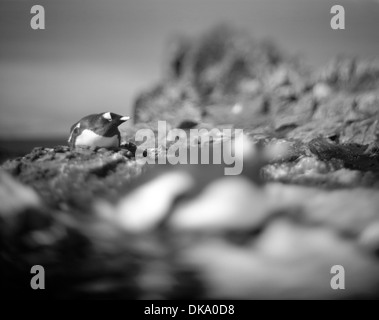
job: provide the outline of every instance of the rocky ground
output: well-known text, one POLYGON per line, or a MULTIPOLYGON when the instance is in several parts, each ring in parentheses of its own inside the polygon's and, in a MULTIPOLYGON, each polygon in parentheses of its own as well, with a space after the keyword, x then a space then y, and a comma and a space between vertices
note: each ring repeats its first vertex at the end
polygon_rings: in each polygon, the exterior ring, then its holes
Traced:
MULTIPOLYGON (((5 162, 0 170, 0 289, 10 297, 73 298, 209 298, 258 299, 313 298, 343 299, 379 297, 379 63, 348 59, 337 59, 321 70, 311 70, 301 62, 284 54, 273 44, 253 40, 246 34, 222 25, 195 39, 180 38, 171 49, 164 78, 150 90, 140 95, 135 104, 135 125, 122 132, 124 143, 119 149, 70 148, 66 146, 34 149, 29 155, 5 162), (242 128, 245 133, 235 141, 245 151, 241 157, 245 168, 240 176, 224 176, 224 165, 147 165, 135 156, 137 144, 133 135, 140 128, 157 129, 157 120, 166 120, 171 128, 242 128), (48 290, 39 295, 29 288, 31 265, 45 266, 48 290), (344 266, 346 275, 346 290, 332 290, 330 284, 334 264, 344 266)), ((152 159, 167 156, 162 141, 154 141, 144 154, 152 159)), ((226 139, 222 136, 215 140, 203 143, 201 138, 195 148, 218 148, 226 139)))

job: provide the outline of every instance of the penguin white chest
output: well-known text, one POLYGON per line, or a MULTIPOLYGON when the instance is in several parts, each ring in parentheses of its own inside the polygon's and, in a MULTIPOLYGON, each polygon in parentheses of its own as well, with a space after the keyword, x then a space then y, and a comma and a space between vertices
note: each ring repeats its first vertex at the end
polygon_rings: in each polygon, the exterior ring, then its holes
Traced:
POLYGON ((77 146, 81 146, 112 147, 119 147, 119 139, 117 135, 116 135, 112 137, 106 137, 99 135, 92 131, 87 129, 86 129, 82 131, 80 135, 76 137, 75 145, 77 146))

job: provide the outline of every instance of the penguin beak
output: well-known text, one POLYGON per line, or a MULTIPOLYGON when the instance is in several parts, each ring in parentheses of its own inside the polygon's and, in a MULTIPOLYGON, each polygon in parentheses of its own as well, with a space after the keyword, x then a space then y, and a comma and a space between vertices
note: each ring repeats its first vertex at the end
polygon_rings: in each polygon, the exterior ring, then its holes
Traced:
POLYGON ((130 119, 131 118, 127 116, 123 116, 121 117, 120 117, 119 121, 122 123, 130 119))

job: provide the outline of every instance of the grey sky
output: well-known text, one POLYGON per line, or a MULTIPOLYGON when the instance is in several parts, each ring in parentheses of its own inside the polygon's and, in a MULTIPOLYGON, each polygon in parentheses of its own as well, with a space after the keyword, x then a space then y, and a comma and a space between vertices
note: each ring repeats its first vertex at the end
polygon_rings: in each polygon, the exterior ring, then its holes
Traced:
POLYGON ((53 136, 65 135, 71 124, 86 114, 108 110, 119 113, 129 113, 134 98, 139 91, 152 85, 160 77, 162 64, 168 39, 175 34, 197 34, 216 23, 225 21, 245 29, 257 38, 268 37, 276 41, 288 52, 303 54, 311 64, 318 65, 325 63, 339 53, 371 58, 379 56, 379 2, 371 0, 346 0, 340 1, 312 0, 48 0, 31 1, 25 0, 0 0, 0 137, 15 137, 48 135, 53 136), (346 10, 346 31, 333 31, 330 27, 330 7, 336 3, 344 5, 346 10), (30 9, 33 4, 44 5, 46 12, 46 30, 36 32, 30 28, 30 9))

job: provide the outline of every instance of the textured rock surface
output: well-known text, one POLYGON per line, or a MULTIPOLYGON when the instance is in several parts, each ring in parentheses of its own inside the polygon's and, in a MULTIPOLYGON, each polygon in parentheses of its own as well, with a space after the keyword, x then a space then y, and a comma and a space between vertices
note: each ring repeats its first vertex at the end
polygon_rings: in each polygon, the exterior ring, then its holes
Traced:
POLYGON ((379 132, 378 122, 379 118, 379 61, 375 62, 357 61, 353 59, 337 59, 319 71, 310 70, 292 58, 284 56, 274 45, 251 40, 246 34, 222 26, 212 30, 198 39, 182 39, 174 50, 168 66, 168 77, 153 89, 140 95, 135 104, 135 122, 154 122, 158 119, 167 121, 177 128, 183 121, 208 122, 214 125, 232 124, 239 128, 252 129, 256 133, 270 133, 307 142, 320 136, 344 143, 355 143, 376 146, 379 132))
MULTIPOLYGON (((379 298, 379 150, 378 146, 379 78, 378 64, 352 60, 337 60, 319 72, 308 70, 292 59, 283 56, 274 45, 251 40, 244 34, 222 27, 214 29, 198 39, 180 39, 168 64, 166 78, 156 87, 140 96, 136 103, 136 125, 123 133, 124 145, 118 149, 70 149, 64 146, 34 149, 30 154, 5 162, 0 172, 0 284, 10 297, 36 297, 36 293, 29 288, 31 266, 37 264, 45 266, 48 289, 38 297, 61 298, 244 298, 334 298, 379 298), (224 177, 224 165, 145 165, 135 157, 136 145, 133 134, 140 128, 157 129, 156 120, 167 120, 172 128, 244 128, 244 170, 240 176, 224 177), (334 291, 330 286, 332 265, 343 265, 346 271, 346 289, 334 291)), ((151 142, 145 153, 150 158, 165 157, 170 143, 164 144, 162 139, 151 142)), ((227 137, 218 136, 210 142, 202 135, 195 144, 192 140, 190 148, 218 148, 227 137)))

